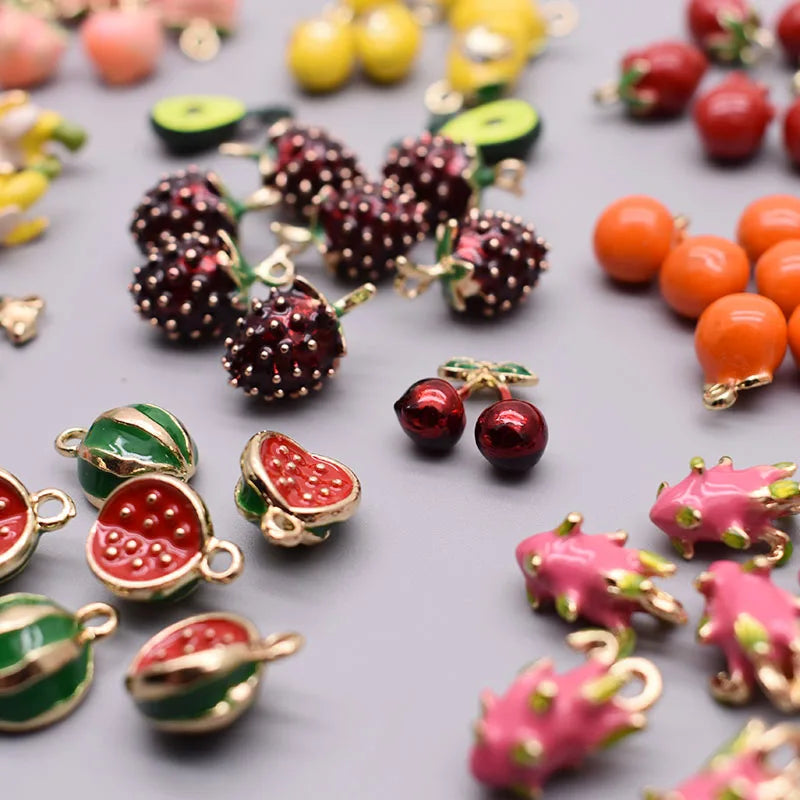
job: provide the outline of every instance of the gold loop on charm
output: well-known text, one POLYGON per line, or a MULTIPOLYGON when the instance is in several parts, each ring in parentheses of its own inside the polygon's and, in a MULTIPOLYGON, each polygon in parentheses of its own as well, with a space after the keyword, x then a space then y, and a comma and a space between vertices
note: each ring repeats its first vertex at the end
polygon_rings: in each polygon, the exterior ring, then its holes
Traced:
POLYGON ((547 30, 548 36, 555 38, 565 37, 574 31, 579 21, 579 13, 577 7, 568 0, 554 0, 541 5, 541 11, 547 22, 547 30))
POLYGON ((31 495, 30 499, 32 507, 36 517, 38 527, 41 532, 50 532, 63 527, 71 519, 75 517, 77 513, 75 503, 69 495, 58 489, 48 488, 31 495), (57 501, 61 506, 59 512, 49 517, 42 517, 39 513, 39 506, 49 501, 57 501))
POLYGON ((524 161, 514 158, 508 158, 502 160, 495 165, 494 170, 494 186, 509 192, 517 196, 522 196, 524 192, 523 183, 526 173, 526 165, 524 161))
POLYGON ((301 634, 294 632, 286 632, 288 633, 273 634, 252 645, 250 652, 255 661, 270 662, 293 655, 305 645, 305 639, 301 634))
POLYGON ((449 115, 454 114, 462 110, 465 105, 465 99, 463 94, 453 89, 447 80, 440 80, 429 86, 424 95, 424 103, 426 108, 432 113, 438 115, 449 115))
POLYGON ((588 657, 599 661, 608 666, 613 665, 619 654, 619 642, 616 636, 609 631, 598 629, 591 629, 570 633, 567 638, 567 644, 576 651, 585 653, 588 657))
MULTIPOLYGON (((775 752, 786 746, 793 748, 796 756, 782 770, 782 774, 766 784, 764 788, 763 800, 791 800, 795 797, 786 793, 789 787, 797 787, 800 782, 800 727, 790 723, 782 723, 764 732, 756 742, 756 746, 766 759, 775 752)), ((760 800, 763 795, 759 794, 760 800)))
POLYGON ((288 547, 293 547, 301 543, 306 530, 305 525, 301 520, 276 506, 270 506, 267 512, 261 520, 261 531, 270 543, 288 547))
POLYGON ((89 430, 82 428, 71 428, 62 432, 55 440, 55 448, 60 455, 73 458, 77 457, 79 447, 89 430))
POLYGON ((220 36, 215 27, 206 18, 193 19, 181 33, 179 37, 179 46, 184 55, 193 60, 201 62, 213 60, 218 54, 221 47, 221 41, 220 36))
POLYGON ((670 623, 683 624, 688 623, 688 615, 681 603, 672 595, 653 585, 643 593, 640 599, 640 605, 646 611, 652 614, 657 618, 670 623))
POLYGON ((396 275, 394 279, 394 290, 406 299, 413 300, 425 293, 437 281, 448 273, 443 263, 430 267, 422 267, 413 263, 403 255, 396 258, 396 275))
POLYGON ((244 569, 244 555, 238 546, 231 542, 211 537, 208 541, 199 568, 201 573, 205 580, 216 583, 227 584, 239 576, 244 569), (215 571, 211 565, 211 561, 216 554, 226 552, 231 558, 231 563, 227 568, 221 571, 215 571))
POLYGON ((292 247, 287 244, 281 244, 271 255, 254 268, 254 272, 262 282, 270 286, 280 287, 291 285, 294 280, 296 272, 294 263, 291 258, 292 247))
POLYGON ((616 696, 614 701, 616 705, 631 713, 635 713, 647 710, 657 702, 663 692, 663 680, 660 672, 654 664, 646 659, 638 657, 624 659, 611 665, 608 674, 626 681, 638 680, 642 682, 643 686, 642 692, 634 697, 616 696))
POLYGON ((79 644, 89 643, 103 639, 114 633, 118 625, 118 616, 116 610, 106 603, 96 602, 83 607, 76 612, 75 619, 83 627, 78 637, 79 644), (93 618, 104 618, 106 621, 93 625, 85 624, 93 618))

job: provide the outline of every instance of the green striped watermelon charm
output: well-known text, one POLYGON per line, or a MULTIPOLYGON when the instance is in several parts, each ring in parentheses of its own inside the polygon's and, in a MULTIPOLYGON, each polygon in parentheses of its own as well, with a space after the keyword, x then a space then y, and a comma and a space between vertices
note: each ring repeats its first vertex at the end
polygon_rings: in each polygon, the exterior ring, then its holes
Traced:
POLYGON ((39 595, 18 593, 0 597, 0 731, 11 732, 32 730, 54 723, 69 714, 85 696, 93 676, 92 643, 113 633, 117 625, 117 614, 113 608, 103 603, 91 603, 73 614, 46 597, 39 595), (99 624, 88 624, 91 619, 103 619, 99 624))
POLYGON ((360 502, 361 488, 358 478, 348 467, 332 459, 308 452, 288 436, 274 431, 263 431, 250 439, 241 456, 241 477, 235 489, 235 502, 243 517, 259 524, 266 539, 272 544, 287 547, 317 544, 329 538, 331 526, 349 519, 356 511, 360 502))
POLYGON ((54 444, 61 455, 78 459, 78 479, 88 500, 99 509, 107 496, 128 478, 148 473, 172 475, 187 481, 195 474, 198 459, 196 447, 184 425, 174 415, 162 408, 149 404, 135 404, 110 410, 98 417, 88 429, 72 428, 61 433, 54 444))
POLYGON ((296 633, 275 634, 263 639, 251 621, 233 614, 211 613, 188 618, 165 629, 149 640, 139 652, 128 670, 126 687, 140 711, 159 729, 171 732, 188 733, 208 732, 226 727, 250 707, 255 699, 265 663, 294 654, 303 646, 304 638, 296 633))
POLYGON ((9 472, 0 469, 0 583, 17 575, 27 565, 37 546, 39 538, 42 533, 56 530, 62 527, 76 515, 75 504, 69 496, 57 489, 45 489, 33 494, 29 493, 19 480, 9 472), (60 504, 59 512, 50 517, 44 517, 39 514, 39 509, 42 504, 49 501, 54 501, 60 504))

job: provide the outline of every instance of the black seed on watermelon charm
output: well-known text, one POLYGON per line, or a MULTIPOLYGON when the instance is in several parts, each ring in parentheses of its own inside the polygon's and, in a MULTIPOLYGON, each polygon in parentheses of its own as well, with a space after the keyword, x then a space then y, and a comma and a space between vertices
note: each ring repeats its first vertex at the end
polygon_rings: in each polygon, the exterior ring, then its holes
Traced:
POLYGON ((441 226, 438 233, 437 264, 430 266, 417 265, 403 258, 399 262, 395 290, 411 300, 423 293, 435 282, 441 281, 445 296, 452 309, 459 314, 491 318, 509 311, 525 300, 537 283, 541 273, 549 268, 546 258, 550 246, 533 229, 519 218, 500 212, 473 209, 463 221, 452 220, 446 225, 441 226))
POLYGON ((267 299, 252 301, 249 311, 238 320, 236 334, 226 340, 226 352, 222 363, 230 375, 230 384, 241 389, 251 396, 266 400, 302 397, 322 388, 323 382, 334 374, 341 358, 347 353, 340 317, 372 297, 377 289, 371 284, 364 284, 334 304, 329 303, 315 287, 300 277, 296 277, 286 286, 272 288, 267 299))

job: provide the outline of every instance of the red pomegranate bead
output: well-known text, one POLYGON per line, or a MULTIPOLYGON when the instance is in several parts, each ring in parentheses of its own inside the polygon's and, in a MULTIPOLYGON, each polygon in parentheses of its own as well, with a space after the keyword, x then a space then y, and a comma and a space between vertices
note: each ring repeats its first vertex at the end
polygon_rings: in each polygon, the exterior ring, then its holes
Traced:
POLYGON ((783 122, 783 138, 784 146, 791 163, 795 166, 800 166, 800 99, 797 99, 786 111, 783 122))
POLYGON ((495 467, 503 471, 521 472, 529 470, 539 462, 545 450, 548 440, 548 428, 544 416, 537 407, 526 401, 515 399, 505 399, 496 402, 483 411, 475 425, 475 441, 482 455, 495 467))
POLYGON ((776 112, 769 101, 768 89, 764 84, 753 82, 744 72, 734 72, 717 86, 699 98, 694 107, 694 120, 707 155, 713 159, 723 161, 741 161, 752 157, 760 148, 765 133, 776 112))
POLYGON ((793 66, 797 66, 800 62, 800 0, 796 0, 787 5, 782 12, 778 20, 776 30, 778 40, 788 63, 793 66))
POLYGON ((759 16, 747 0, 690 0, 687 6, 687 22, 689 30, 696 44, 715 60, 726 63, 738 62, 747 63, 753 60, 758 49, 763 46, 765 31, 761 28, 759 16))
POLYGON ((394 409, 401 426, 410 439, 421 449, 440 452, 449 450, 461 439, 466 423, 466 417, 462 399, 455 387, 447 381, 439 378, 430 378, 417 381, 395 402, 394 409))

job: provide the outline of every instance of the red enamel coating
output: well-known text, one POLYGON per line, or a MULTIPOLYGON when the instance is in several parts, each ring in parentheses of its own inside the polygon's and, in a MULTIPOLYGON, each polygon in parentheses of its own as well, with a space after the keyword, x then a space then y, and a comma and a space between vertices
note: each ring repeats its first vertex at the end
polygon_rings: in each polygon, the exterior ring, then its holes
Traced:
POLYGON ((170 629, 152 638, 141 651, 133 668, 133 673, 140 673, 152 665, 177 658, 184 655, 238 643, 248 643, 252 639, 246 627, 228 618, 209 618, 195 621, 189 620, 178 629, 170 629))
POLYGON ((18 542, 25 530, 28 517, 28 508, 24 499, 13 485, 5 479, 0 478, 0 528, 0 557, 7 553, 18 542))
POLYGON ((275 434, 268 437, 262 442, 259 455, 263 466, 274 487, 287 507, 300 509, 319 508, 335 505, 348 497, 354 489, 353 479, 342 467, 326 459, 309 453, 292 440, 279 434, 275 434))
POLYGON ((102 509, 93 531, 91 551, 96 563, 111 576, 124 581, 145 582, 177 571, 193 558, 201 548, 203 540, 201 521, 190 499, 172 485, 155 480, 138 480, 134 485, 122 484, 125 488, 112 496, 102 509), (156 495, 155 503, 147 501, 150 495, 156 495))

